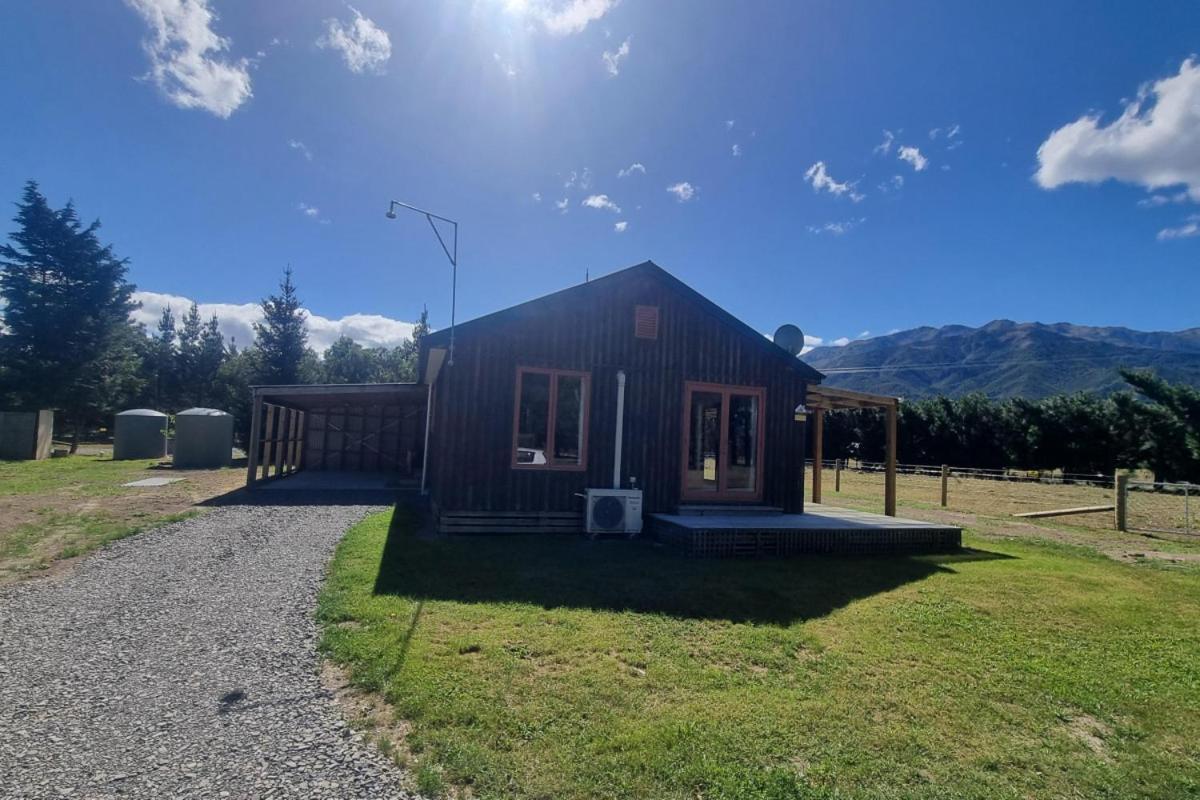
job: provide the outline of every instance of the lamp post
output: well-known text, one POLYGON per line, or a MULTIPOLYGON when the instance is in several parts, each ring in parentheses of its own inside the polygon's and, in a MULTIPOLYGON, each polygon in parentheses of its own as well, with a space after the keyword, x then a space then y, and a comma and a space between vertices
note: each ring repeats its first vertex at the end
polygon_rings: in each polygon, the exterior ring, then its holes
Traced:
POLYGON ((453 366, 454 362, 457 270, 457 253, 458 223, 453 220, 403 202, 391 200, 385 217, 393 220, 397 218, 396 209, 403 208, 423 215, 426 219, 438 240, 452 267, 452 303, 449 347, 447 357, 447 366, 453 366), (440 220, 453 226, 453 234, 451 246, 449 248, 433 220, 440 220))

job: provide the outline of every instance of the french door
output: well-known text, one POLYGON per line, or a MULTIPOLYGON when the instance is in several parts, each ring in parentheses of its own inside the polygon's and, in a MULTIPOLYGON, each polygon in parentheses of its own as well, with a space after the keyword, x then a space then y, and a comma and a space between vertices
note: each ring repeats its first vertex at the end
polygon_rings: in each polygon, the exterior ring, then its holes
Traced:
POLYGON ((689 382, 685 386, 683 432, 682 497, 687 500, 757 501, 762 499, 762 480, 765 389, 760 388, 689 382))

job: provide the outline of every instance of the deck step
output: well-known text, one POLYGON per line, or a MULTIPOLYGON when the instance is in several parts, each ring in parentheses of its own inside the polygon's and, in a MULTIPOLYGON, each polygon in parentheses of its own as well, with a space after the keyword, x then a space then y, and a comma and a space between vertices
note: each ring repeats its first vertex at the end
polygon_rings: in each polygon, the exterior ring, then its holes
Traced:
POLYGON ((682 516, 753 516, 782 515, 783 509, 779 507, 760 505, 726 504, 722 505, 714 504, 689 504, 679 506, 676 513, 682 516))

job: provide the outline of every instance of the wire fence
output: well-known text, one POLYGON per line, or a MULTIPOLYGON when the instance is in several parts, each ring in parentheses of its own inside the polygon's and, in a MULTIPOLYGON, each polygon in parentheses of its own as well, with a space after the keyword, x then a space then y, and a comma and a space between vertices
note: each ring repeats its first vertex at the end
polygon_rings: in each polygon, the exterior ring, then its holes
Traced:
MULTIPOLYGON (((897 491, 900 502, 912 506, 997 515, 1044 514, 1060 512, 1048 517, 1066 524, 1112 531, 1117 525, 1117 488, 1114 476, 1045 470, 989 469, 910 464, 897 464, 897 491)), ((1200 537, 1200 485, 1130 480, 1125 491, 1126 530, 1200 537)), ((840 497, 864 505, 883 504, 885 465, 879 462, 824 460, 823 464, 822 501, 835 504, 840 497)))
POLYGON ((1200 527, 1196 518, 1197 506, 1200 502, 1200 487, 1195 484, 1131 481, 1127 483, 1126 504, 1127 525, 1129 529, 1157 533, 1181 534, 1187 536, 1200 536, 1200 527))

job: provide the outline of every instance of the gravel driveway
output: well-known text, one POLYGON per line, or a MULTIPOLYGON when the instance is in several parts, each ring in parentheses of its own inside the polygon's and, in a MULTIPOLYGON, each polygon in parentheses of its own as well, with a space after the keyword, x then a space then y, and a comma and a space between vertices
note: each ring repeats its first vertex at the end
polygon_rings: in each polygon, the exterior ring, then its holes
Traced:
POLYGON ((241 506, 228 506, 115 544, 62 576, 35 581, 0 593, 0 795, 6 798, 65 797, 99 798, 234 797, 402 797, 395 768, 347 727, 319 681, 313 608, 325 566, 342 532, 372 509, 364 506, 241 506))

